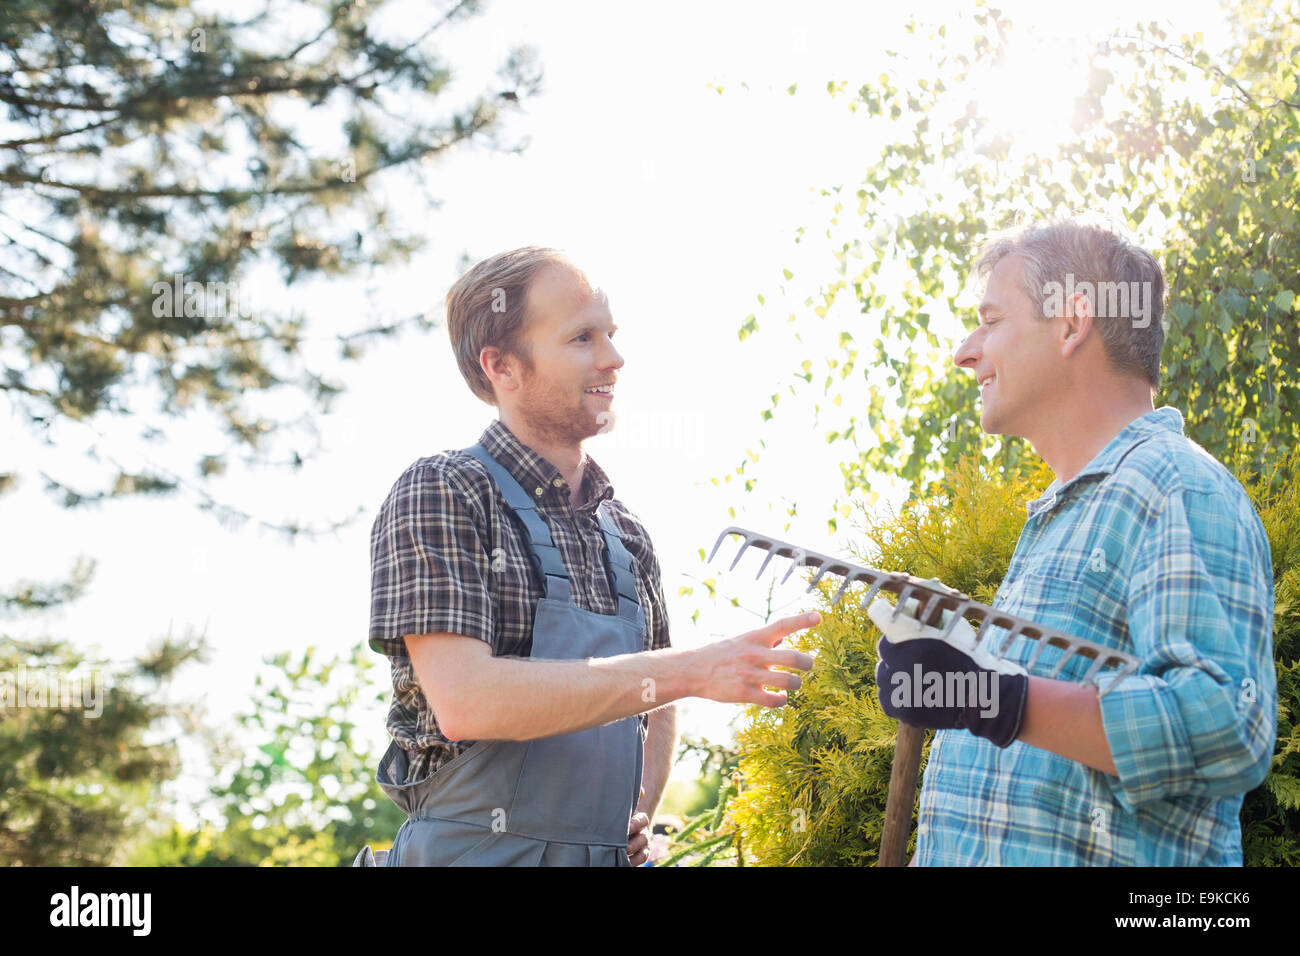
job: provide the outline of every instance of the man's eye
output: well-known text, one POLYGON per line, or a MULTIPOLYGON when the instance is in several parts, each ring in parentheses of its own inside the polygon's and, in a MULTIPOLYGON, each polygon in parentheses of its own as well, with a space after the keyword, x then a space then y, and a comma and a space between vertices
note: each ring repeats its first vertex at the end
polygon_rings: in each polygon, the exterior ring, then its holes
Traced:
POLYGON ((587 333, 583 333, 572 340, 573 341, 582 341, 587 339, 588 337, 587 333))

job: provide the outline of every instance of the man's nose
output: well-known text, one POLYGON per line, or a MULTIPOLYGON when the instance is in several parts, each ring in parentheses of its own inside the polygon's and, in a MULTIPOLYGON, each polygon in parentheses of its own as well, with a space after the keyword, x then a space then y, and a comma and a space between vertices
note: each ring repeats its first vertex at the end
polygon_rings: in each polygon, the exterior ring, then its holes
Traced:
POLYGON ((605 341, 605 354, 602 356, 603 360, 602 367, 618 370, 624 365, 624 359, 612 342, 608 337, 605 341))
POLYGON ((978 361, 980 354, 978 339, 979 335, 977 330, 966 337, 955 349, 952 356, 954 364, 958 367, 969 368, 974 366, 978 361))

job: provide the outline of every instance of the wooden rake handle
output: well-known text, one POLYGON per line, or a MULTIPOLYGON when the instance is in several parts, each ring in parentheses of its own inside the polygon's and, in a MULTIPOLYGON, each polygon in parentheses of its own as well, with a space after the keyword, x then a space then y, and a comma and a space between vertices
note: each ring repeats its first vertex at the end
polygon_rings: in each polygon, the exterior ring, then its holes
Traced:
POLYGON ((911 830, 911 820, 925 729, 900 722, 896 739, 880 851, 877 865, 881 867, 901 867, 906 865, 906 849, 911 830))
MULTIPOLYGON (((911 830, 911 820, 921 755, 924 741, 925 729, 900 722, 896 738, 878 863, 879 867, 902 867, 906 865, 906 849, 911 830)), ((932 603, 926 624, 938 628, 942 623, 943 609, 932 603)))

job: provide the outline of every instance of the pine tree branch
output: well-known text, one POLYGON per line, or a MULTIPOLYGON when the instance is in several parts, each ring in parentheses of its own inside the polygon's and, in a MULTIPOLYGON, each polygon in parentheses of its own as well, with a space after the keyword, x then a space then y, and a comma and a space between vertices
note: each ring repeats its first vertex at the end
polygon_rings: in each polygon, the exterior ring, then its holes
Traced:
POLYGON ((73 129, 60 130, 41 136, 32 137, 0 143, 0 149, 11 149, 30 145, 43 144, 52 144, 57 140, 68 136, 72 136, 106 126, 121 119, 123 115, 119 114, 73 129))
POLYGON ((241 204, 270 193, 282 195, 309 194, 356 187, 376 174, 390 168, 445 151, 492 124, 496 119, 489 111, 478 111, 468 125, 453 133, 442 141, 410 155, 396 155, 367 169, 357 171, 354 178, 346 182, 334 177, 322 182, 288 183, 253 189, 189 189, 182 187, 127 188, 106 187, 68 182, 7 170, 0 172, 0 182, 61 188, 91 197, 116 199, 173 197, 178 198, 212 198, 224 203, 241 204))

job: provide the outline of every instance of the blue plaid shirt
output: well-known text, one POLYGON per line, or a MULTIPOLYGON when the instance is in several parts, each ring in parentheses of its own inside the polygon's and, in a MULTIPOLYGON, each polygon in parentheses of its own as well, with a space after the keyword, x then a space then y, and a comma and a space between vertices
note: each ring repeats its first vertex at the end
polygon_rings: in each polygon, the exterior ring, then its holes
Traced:
MULTIPOLYGON (((1164 406, 1129 423, 1076 477, 1053 485, 1027 506, 1028 518, 993 606, 1134 655, 1143 662, 1139 672, 1122 679, 1102 677, 1100 687, 1114 686, 1100 702, 1104 729, 1119 777, 1017 741, 1004 750, 965 731, 937 731, 932 743, 919 805, 917 865, 1241 865, 1242 855, 1239 815, 1244 794, 1264 781, 1275 746, 1277 705, 1273 642, 1273 571, 1267 536, 1243 488, 1219 462, 1185 436, 1179 411, 1164 406)), ((1004 656, 1025 665, 1038 643, 1019 636, 1004 656)), ((1048 677, 1063 652, 1048 647, 1029 673, 1048 677)), ((1091 661, 1076 656, 1057 678, 1078 681, 1091 661)))

